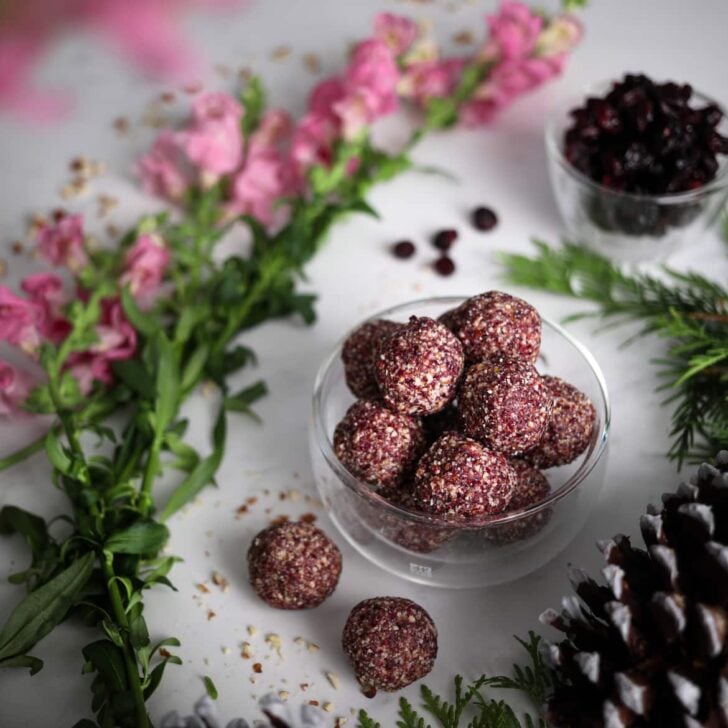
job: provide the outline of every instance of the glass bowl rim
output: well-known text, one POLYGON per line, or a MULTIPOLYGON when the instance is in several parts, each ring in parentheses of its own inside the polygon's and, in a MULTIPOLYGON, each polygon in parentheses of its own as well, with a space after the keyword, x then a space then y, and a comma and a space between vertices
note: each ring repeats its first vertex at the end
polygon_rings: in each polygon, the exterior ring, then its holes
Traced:
POLYGON ((445 307, 453 307, 466 301, 468 296, 436 296, 407 301, 377 312, 355 325, 338 340, 330 353, 325 357, 316 374, 312 402, 312 416, 316 444, 329 466, 344 485, 359 495, 408 520, 430 526, 443 527, 456 527, 460 529, 474 529, 512 523, 544 511, 576 489, 587 478, 604 454, 609 435, 611 420, 611 404, 605 378, 597 361, 588 349, 561 326, 542 316, 540 322, 553 330, 575 348, 595 378, 599 388, 604 416, 604 421, 592 450, 579 467, 560 488, 538 503, 518 510, 475 519, 448 515, 434 515, 411 510, 392 503, 373 490, 370 485, 353 475, 339 460, 334 451, 332 439, 326 431, 323 420, 323 386, 333 365, 339 360, 343 343, 356 329, 366 323, 400 313, 402 309, 441 304, 445 307))
MULTIPOLYGON (((564 156, 561 141, 557 139, 556 128, 565 117, 564 110, 565 106, 581 102, 598 93, 602 93, 617 81, 611 80, 594 83, 585 88, 577 102, 576 95, 562 100, 551 109, 546 122, 544 132, 547 155, 572 177, 586 187, 605 195, 629 200, 665 204, 676 204, 694 201, 728 186, 728 156, 723 155, 724 159, 715 177, 706 184, 696 189, 682 192, 655 194, 640 194, 614 190, 596 182, 574 167, 564 156)), ((721 124, 728 124, 728 112, 723 104, 707 94, 693 88, 692 97, 699 99, 701 103, 717 106, 724 114, 721 124)), ((569 111, 565 112, 567 119, 569 111)))

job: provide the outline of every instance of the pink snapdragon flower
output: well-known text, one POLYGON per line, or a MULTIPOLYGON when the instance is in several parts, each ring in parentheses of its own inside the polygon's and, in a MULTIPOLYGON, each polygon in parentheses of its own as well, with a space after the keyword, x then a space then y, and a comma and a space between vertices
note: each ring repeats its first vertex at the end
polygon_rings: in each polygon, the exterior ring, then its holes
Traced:
POLYGON ((0 416, 7 416, 16 414, 27 398, 35 383, 33 378, 26 373, 12 366, 6 362, 0 360, 0 416))
POLYGON ((409 18, 389 13, 379 13, 376 17, 374 23, 374 37, 385 43, 396 56, 406 53, 411 47, 418 35, 418 29, 416 23, 409 18))
POLYGON ((73 353, 68 359, 68 367, 77 382, 82 393, 88 394, 96 381, 108 384, 113 381, 112 362, 132 358, 136 352, 137 342, 136 331, 126 318, 118 297, 102 300, 102 311, 100 320, 96 327, 97 341, 86 351, 73 353))
POLYGON ((38 273, 25 277, 21 284, 21 288, 29 297, 31 301, 38 305, 43 314, 37 326, 41 336, 58 345, 67 337, 71 330, 71 325, 64 315, 63 308, 68 301, 68 297, 65 292, 63 280, 57 275, 52 273, 38 273))
POLYGON ((346 94, 346 88, 342 79, 339 76, 326 79, 315 86, 309 95, 308 108, 309 114, 336 122, 339 119, 333 109, 335 104, 341 101, 346 94))
POLYGON ((0 341, 5 341, 12 345, 17 346, 27 353, 35 354, 40 346, 41 338, 39 327, 43 317, 43 310, 37 303, 18 296, 5 286, 0 286, 0 341))
POLYGON ((333 145, 340 133, 340 123, 328 114, 310 113, 305 115, 294 130, 291 147, 291 157, 301 173, 313 165, 329 166, 332 162, 333 152, 333 145))
POLYGON ((398 92, 402 97, 411 99, 423 106, 429 99, 445 97, 453 93, 459 81, 465 62, 462 58, 447 58, 442 60, 434 59, 415 62, 407 67, 398 85, 398 92))
POLYGON ((176 134, 169 130, 164 130, 159 134, 150 150, 137 161, 136 170, 141 179, 143 188, 149 194, 165 198, 175 202, 181 200, 191 183, 191 176, 185 166, 185 161, 176 134))
POLYGON ((502 59, 514 59, 526 57, 531 54, 534 49, 543 25, 543 18, 537 14, 526 4, 513 0, 504 0, 497 13, 487 16, 487 21, 489 28, 489 36, 485 50, 485 56, 489 58, 502 59))
POLYGON ((344 81, 347 95, 359 91, 365 91, 368 96, 370 109, 374 118, 393 112, 397 107, 396 87, 399 80, 399 71, 394 57, 391 51, 384 42, 376 39, 370 39, 361 42, 355 47, 344 77, 344 81))
POLYGON ((150 234, 142 234, 126 252, 124 259, 125 268, 119 280, 121 286, 128 286, 132 295, 143 310, 150 308, 159 293, 165 273, 170 261, 170 254, 164 242, 158 235, 150 234))
POLYGON ((231 95, 224 93, 207 93, 196 98, 193 104, 193 112, 191 122, 186 129, 177 133, 177 139, 180 147, 185 153, 187 157, 199 170, 202 183, 206 186, 215 183, 220 176, 230 173, 237 169, 242 161, 243 149, 243 142, 241 130, 241 121, 244 111, 240 103, 231 95))
POLYGON ((73 273, 77 273, 87 264, 88 260, 84 246, 83 217, 79 214, 63 215, 52 224, 45 224, 38 233, 37 241, 40 254, 54 265, 63 265, 69 268, 73 273))

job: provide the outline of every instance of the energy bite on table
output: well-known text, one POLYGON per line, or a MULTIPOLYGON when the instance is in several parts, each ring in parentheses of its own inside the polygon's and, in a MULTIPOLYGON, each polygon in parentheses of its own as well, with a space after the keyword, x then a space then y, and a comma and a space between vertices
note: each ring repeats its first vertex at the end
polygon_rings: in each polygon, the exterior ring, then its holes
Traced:
POLYGON ((442 324, 430 318, 413 316, 408 323, 384 338, 379 345, 374 367, 376 380, 385 405, 393 411, 411 415, 429 415, 442 410, 455 396, 458 383, 463 370, 464 358, 462 346, 456 337, 442 324))
POLYGON ((468 299, 458 307, 442 315, 439 320, 452 331, 462 344, 467 363, 472 364, 496 355, 505 355, 515 359, 521 359, 532 363, 536 361, 540 350, 541 336, 541 319, 535 308, 520 298, 498 291, 489 291, 468 299))
POLYGON ((350 407, 334 432, 333 442, 335 454, 343 465, 355 476, 376 487, 387 488, 396 487, 412 469, 426 446, 425 434, 419 419, 403 414, 392 412, 379 403, 371 400, 360 400, 350 407))
POLYGON ((553 401, 551 415, 543 435, 535 448, 523 454, 523 458, 539 468, 547 468, 570 463, 586 450, 590 442, 596 420, 596 411, 590 399, 574 386, 557 377, 543 375, 542 379, 553 401))
POLYGON ((420 606, 408 599, 396 597, 378 597, 361 601, 351 612, 343 630, 342 647, 352 664, 358 680, 366 697, 373 697, 378 690, 396 691, 427 675, 432 669, 437 653, 437 630, 429 614, 420 606))
POLYGON ((254 538, 247 555, 250 583, 260 598, 273 607, 280 609, 305 609, 318 606, 333 592, 338 582, 342 565, 341 553, 336 545, 323 531, 309 523, 299 522, 287 522, 264 529, 254 538))
POLYGON ((345 377, 348 387, 355 396, 361 398, 376 398, 379 392, 374 373, 374 359, 376 355, 378 345, 384 337, 399 328, 401 324, 385 320, 380 319, 365 323, 352 332, 342 345, 342 351, 341 355, 344 366, 345 377))
POLYGON ((552 397, 542 378, 530 363, 498 355, 467 368, 459 394, 458 405, 465 434, 480 441, 492 449, 509 456, 517 455, 530 449, 539 443, 549 421, 552 403, 552 397))
POLYGON ((515 486, 516 476, 504 456, 489 450, 478 442, 455 432, 447 432, 434 443, 421 459, 416 471, 412 496, 414 505, 427 513, 475 516, 500 513, 508 506, 515 486))

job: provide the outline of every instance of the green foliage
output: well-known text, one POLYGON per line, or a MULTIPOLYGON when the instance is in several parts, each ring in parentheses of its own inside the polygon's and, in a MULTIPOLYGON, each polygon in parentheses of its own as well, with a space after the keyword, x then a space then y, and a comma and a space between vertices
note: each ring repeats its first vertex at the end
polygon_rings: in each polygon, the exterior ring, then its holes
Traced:
MULTIPOLYGON (((523 724, 512 708, 505 701, 483 696, 483 688, 517 690, 525 694, 538 709, 542 705, 551 684, 551 671, 540 656, 540 637, 530 631, 528 641, 517 639, 528 655, 529 662, 526 666, 513 665, 513 674, 489 677, 484 675, 466 686, 461 675, 454 677, 452 702, 435 694, 424 684, 420 687, 423 713, 437 721, 435 728, 547 728, 547 724, 541 719, 523 715, 523 724)), ((432 728, 432 724, 403 697, 400 701, 397 728, 432 728)), ((358 728, 381 728, 380 724, 371 718, 365 710, 358 713, 358 728)))
POLYGON ((218 692, 216 687, 213 681, 209 676, 205 675, 203 678, 203 682, 205 687, 206 692, 212 700, 218 700, 218 692))
POLYGON ((662 383, 660 389, 666 392, 665 402, 673 406, 671 435, 674 439, 668 455, 681 466, 684 460, 701 460, 720 449, 728 439, 728 289, 696 273, 682 273, 665 268, 661 277, 641 273, 627 274, 606 258, 572 243, 555 249, 542 242, 535 242, 537 252, 534 257, 508 254, 500 255, 510 282, 598 303, 598 310, 571 317, 598 316, 616 321, 636 321, 642 325, 637 337, 651 332, 667 341, 667 354, 657 362, 662 383))
POLYGON ((589 0, 562 0, 562 7, 564 11, 568 12, 572 12, 583 9, 588 6, 589 0))

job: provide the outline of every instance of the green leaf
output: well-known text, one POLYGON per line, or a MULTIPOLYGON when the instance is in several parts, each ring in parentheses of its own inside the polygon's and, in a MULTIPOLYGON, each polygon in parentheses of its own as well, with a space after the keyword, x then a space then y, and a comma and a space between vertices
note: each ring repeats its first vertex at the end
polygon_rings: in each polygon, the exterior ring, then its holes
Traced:
POLYGON ((0 632, 0 659, 23 655, 62 621, 86 584, 93 570, 95 559, 94 552, 87 552, 75 560, 71 565, 48 582, 26 596, 14 609, 0 632))
POLYGON ((226 397, 224 401, 224 407, 227 411, 231 411, 246 414, 256 419, 259 419, 250 408, 252 404, 268 394, 268 390, 266 384, 261 380, 234 394, 226 397))
POLYGON ((133 554, 138 555, 155 554, 163 548, 169 537, 169 529, 163 524, 151 521, 137 521, 129 527, 121 531, 114 533, 109 537, 104 545, 104 549, 113 553, 133 554))
POLYGON ((205 675, 203 678, 203 682, 207 693, 212 700, 218 700, 218 692, 216 687, 213 681, 209 676, 205 675))
POLYGON ((124 664, 123 651, 111 642, 107 640, 99 640, 84 647, 82 651, 84 658, 92 664, 110 690, 119 694, 126 692, 127 688, 127 678, 124 664))
POLYGON ((152 337, 160 329, 159 322, 152 316, 141 311, 127 286, 122 289, 121 295, 122 307, 127 318, 136 330, 148 338, 152 337))
POLYGON ((213 433, 213 451, 209 456, 201 460, 195 468, 174 491, 161 513, 161 519, 166 520, 196 496, 206 485, 212 481, 223 457, 226 428, 225 410, 223 407, 218 416, 213 433))
POLYGON ((150 400, 154 397, 154 384, 148 370, 142 364, 139 359, 134 358, 113 362, 113 370, 116 376, 130 389, 145 399, 150 400))
POLYGON ((188 359, 183 369, 181 381, 181 388, 183 392, 187 392, 197 384, 204 370, 210 350, 210 346, 206 343, 198 346, 192 353, 188 359))
POLYGON ((31 676, 35 674, 41 670, 43 666, 43 662, 41 659, 28 655, 18 655, 18 656, 0 659, 0 667, 14 667, 29 668, 31 676))
POLYGON ((348 204, 348 209, 353 212, 358 212, 372 217, 376 219, 381 219, 380 215, 365 199, 361 198, 355 200, 348 204))
POLYGON ((150 640, 147 625, 140 608, 141 604, 136 606, 135 613, 129 616, 129 636, 131 645, 138 650, 150 644, 150 640))
POLYGON ((421 716, 419 716, 407 699, 402 696, 399 701, 399 719, 397 722, 397 728, 430 728, 430 727, 421 716))
POLYGON ((46 435, 45 444, 46 453, 51 463, 55 469, 64 474, 70 474, 72 467, 72 461, 63 445, 62 445, 54 428, 50 429, 46 435))
POLYGON ((88 719, 81 719, 72 726, 72 728, 99 728, 98 724, 88 719))
POLYGON ((359 711, 357 718, 357 728, 382 728, 380 723, 372 719, 364 709, 359 711))
POLYGON ((175 417, 180 394, 179 387, 179 370, 174 350, 164 332, 159 332, 155 342, 157 357, 156 396, 155 407, 155 421, 156 434, 159 439, 175 417))
POLYGON ((150 674, 144 687, 144 697, 146 701, 152 696, 161 682, 167 664, 182 664, 181 659, 175 656, 165 657, 159 664, 154 667, 150 674))
POLYGON ((0 535, 10 535, 16 533, 24 536, 34 556, 38 555, 48 546, 49 540, 46 522, 43 518, 15 506, 4 506, 0 511, 0 535))
POLYGON ((258 76, 253 76, 249 81, 246 88, 241 95, 240 99, 245 111, 242 120, 242 129, 244 138, 247 140, 259 125, 266 103, 265 91, 258 76))

